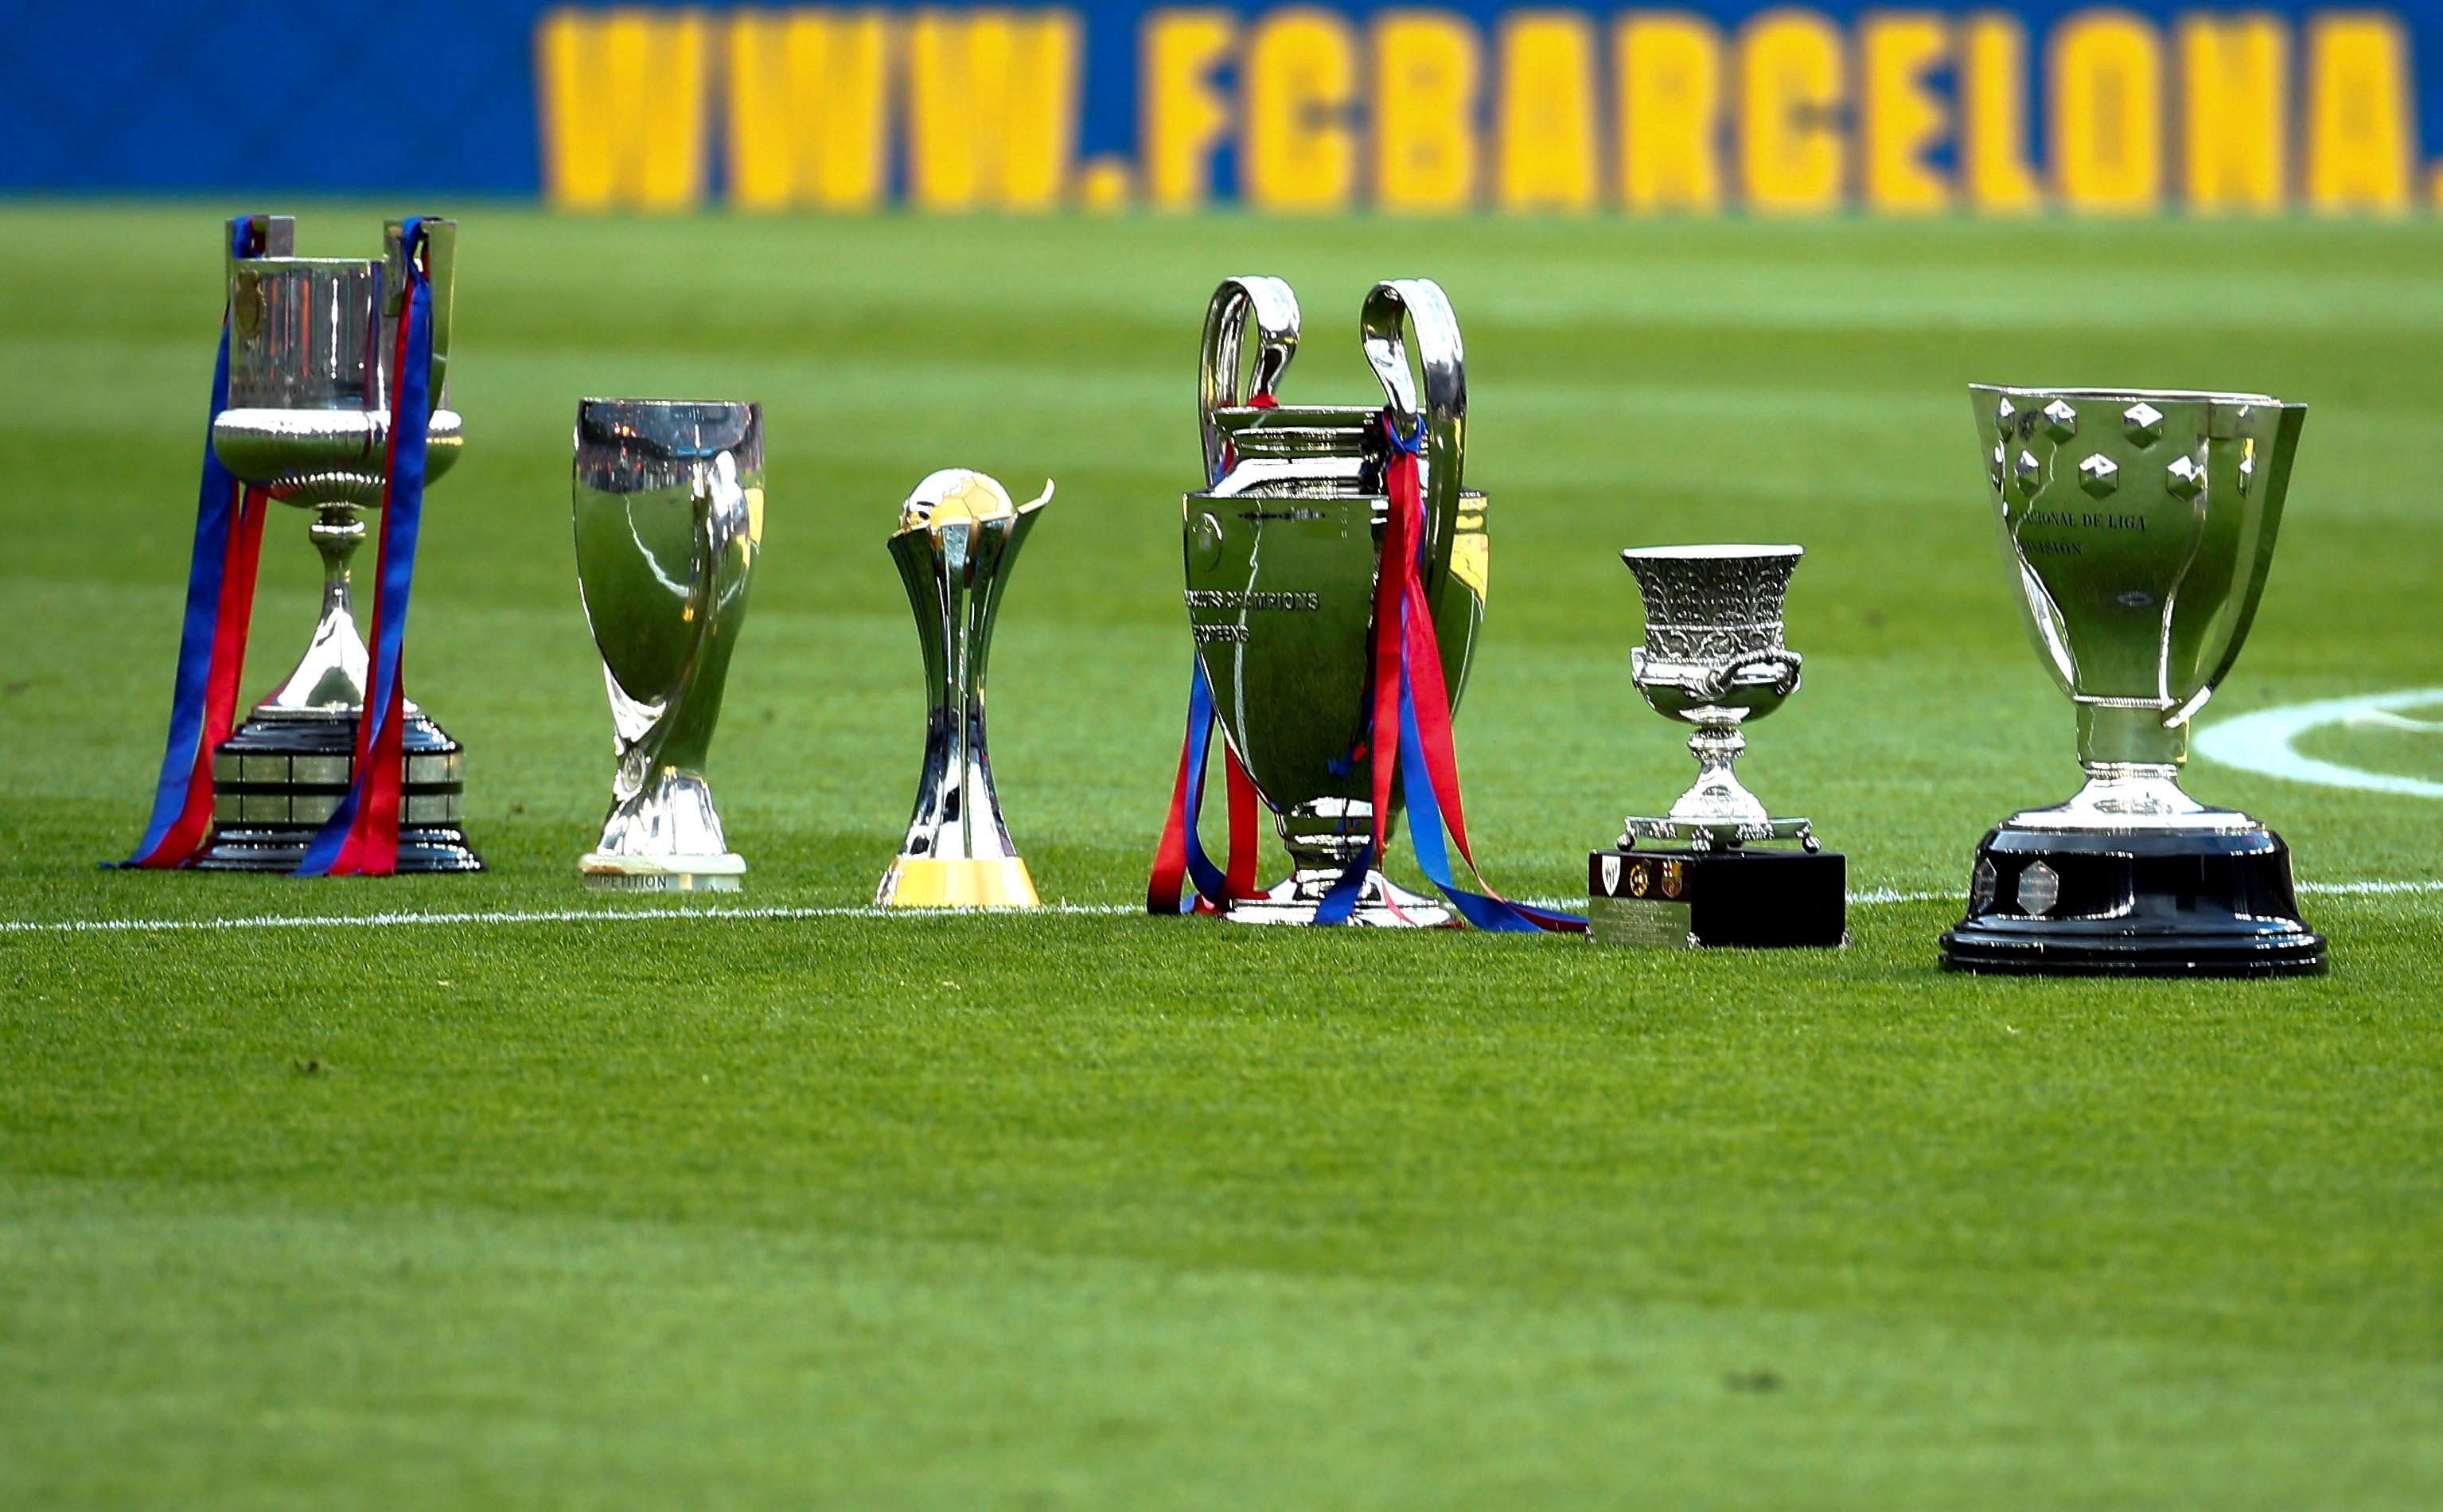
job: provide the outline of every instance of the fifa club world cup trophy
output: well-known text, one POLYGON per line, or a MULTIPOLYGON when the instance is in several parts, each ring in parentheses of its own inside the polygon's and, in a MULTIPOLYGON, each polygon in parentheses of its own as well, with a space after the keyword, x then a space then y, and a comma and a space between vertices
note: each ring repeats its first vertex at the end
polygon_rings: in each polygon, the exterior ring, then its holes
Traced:
POLYGON ((291 218, 251 215, 230 223, 226 324, 171 734, 152 834, 129 863, 330 875, 481 870, 462 828, 462 748, 400 691, 398 676, 424 485, 447 472, 462 447, 462 427, 446 396, 454 277, 455 224, 431 216, 387 224, 381 258, 334 259, 295 257, 291 218), (311 539, 324 565, 321 612, 301 661, 232 733, 228 728, 240 677, 266 500, 309 512, 311 539), (383 520, 373 603, 373 646, 360 629, 352 564, 373 510, 383 520), (208 839, 193 837, 206 812, 213 824, 208 839))
POLYGON ((651 891, 732 891, 740 887, 746 862, 728 847, 703 771, 759 552, 764 498, 761 408, 747 403, 587 398, 578 408, 572 492, 577 564, 583 605, 603 662, 618 760, 611 805, 597 844, 578 865, 589 886, 651 891))
POLYGON ((1275 394, 1299 341, 1299 305, 1288 284, 1273 277, 1226 279, 1207 306, 1198 395, 1206 487, 1184 497, 1185 593, 1195 648, 1186 742, 1148 896, 1150 913, 1216 912, 1236 922, 1414 927, 1467 923, 1497 930, 1578 929, 1583 923, 1456 886, 1449 848, 1472 869, 1449 722, 1465 685, 1484 611, 1488 554, 1485 496, 1462 486, 1467 399, 1460 326, 1440 286, 1423 278, 1378 283, 1361 309, 1360 340, 1386 396, 1382 404, 1286 405, 1275 394), (1206 859, 1196 827, 1212 732, 1221 729, 1229 788, 1230 847, 1225 867, 1206 859), (1404 809, 1419 860, 1448 904, 1396 887, 1380 870, 1384 849, 1404 809), (1258 807, 1267 811, 1290 857, 1290 877, 1267 890, 1257 883, 1258 807))
POLYGON ((1013 845, 997 798, 986 744, 984 691, 993 628, 1011 568, 1054 488, 1018 507, 999 482, 978 471, 946 469, 924 478, 905 502, 889 547, 907 591, 918 630, 928 704, 923 768, 907 839, 880 882, 875 902, 882 907, 955 909, 1039 907, 1028 868, 1013 845))
POLYGON ((2316 972, 2326 965, 2325 942, 2300 918, 2286 844, 2249 815, 2199 804, 2178 786, 2191 721, 2233 665, 2267 581, 2305 409, 2260 394, 1979 387, 1971 390, 2001 541, 2030 641, 2074 707, 2085 785, 2066 802, 2011 816, 1978 844, 1966 915, 1941 941, 1944 965, 1976 972, 2268 975, 2316 972))
POLYGON ((1700 767, 1699 778, 1662 817, 1628 817, 1616 849, 1590 856, 1589 936, 1595 943, 1677 947, 1837 947, 1846 940, 1846 861, 1821 849, 1807 819, 1774 818, 1735 775, 1734 765, 1746 744, 1741 727, 1773 712, 1800 687, 1802 658, 1784 645, 1784 602, 1790 577, 1805 553, 1796 545, 1692 545, 1624 550, 1645 604, 1645 643, 1631 653, 1633 683, 1657 713, 1696 727, 1688 744, 1700 767), (1797 852, 1754 849, 1754 842, 1799 840, 1797 852), (1637 848, 1653 840, 1682 842, 1678 846, 1637 848))

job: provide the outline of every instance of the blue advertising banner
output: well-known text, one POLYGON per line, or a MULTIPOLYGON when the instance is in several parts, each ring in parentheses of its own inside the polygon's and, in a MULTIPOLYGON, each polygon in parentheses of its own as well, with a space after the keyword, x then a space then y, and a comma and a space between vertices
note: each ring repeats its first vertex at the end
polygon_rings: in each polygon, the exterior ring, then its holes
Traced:
POLYGON ((2420 6, 2021 4, 1963 7, 1708 3, 1629 9, 1494 5, 670 8, 459 3, 392 9, 274 0, 229 10, 130 0, 106 17, 66 7, 26 8, 9 18, 14 67, 0 101, 0 190, 18 192, 373 191, 537 195, 568 210, 1000 211, 1237 204, 1266 212, 1888 213, 2400 212, 2443 207, 2443 8, 2420 6))

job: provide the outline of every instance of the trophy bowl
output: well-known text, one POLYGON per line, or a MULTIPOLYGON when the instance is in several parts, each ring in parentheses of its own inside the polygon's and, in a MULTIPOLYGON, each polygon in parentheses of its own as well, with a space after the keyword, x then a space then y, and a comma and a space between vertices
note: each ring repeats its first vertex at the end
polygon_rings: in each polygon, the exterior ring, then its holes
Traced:
POLYGON ((1630 652, 1634 684, 1650 707, 1666 717, 1697 727, 1688 746, 1699 764, 1700 775, 1662 817, 1627 819, 1622 843, 1627 849, 1639 839, 1686 839, 1699 850, 1759 839, 1800 839, 1810 851, 1817 846, 1806 820, 1776 820, 1736 778, 1733 766, 1746 744, 1741 727, 1773 712, 1800 687, 1802 658, 1784 645, 1784 604, 1789 581, 1805 550, 1797 545, 1706 544, 1628 549, 1620 554, 1636 578, 1645 609, 1645 643, 1630 652))
POLYGON ((751 403, 594 398, 579 402, 574 443, 572 510, 580 597, 603 666, 618 756, 612 801, 598 841, 578 867, 590 887, 651 891, 736 890, 747 865, 727 844, 704 769, 759 550, 765 490, 760 406, 751 403))
POLYGON ((2247 636, 2267 581, 2305 407, 2251 393, 1975 386, 1972 396, 2001 544, 2031 645, 2074 707, 2084 786, 2065 802, 2013 814, 1979 844, 1966 917, 1942 938, 1943 963, 1956 968, 2012 972, 2263 975, 2322 970, 2325 943, 2300 919, 2287 845, 2249 815, 2198 803, 2178 785, 2192 720, 2228 674, 2247 636))

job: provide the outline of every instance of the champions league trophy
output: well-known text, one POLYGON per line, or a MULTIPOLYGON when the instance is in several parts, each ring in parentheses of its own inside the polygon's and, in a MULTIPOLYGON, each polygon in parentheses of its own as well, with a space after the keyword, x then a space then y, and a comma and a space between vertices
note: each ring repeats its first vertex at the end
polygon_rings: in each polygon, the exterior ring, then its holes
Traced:
POLYGON ((904 582, 917 624, 927 678, 928 715, 924 764, 909 829, 877 891, 876 906, 916 908, 1035 908, 1040 904, 1028 870, 1011 841, 996 795, 986 746, 983 688, 994 623, 1010 569, 1054 487, 1024 506, 1014 506, 1000 483, 980 472, 945 469, 923 479, 906 501, 889 546, 904 582))
POLYGON ((1646 616, 1644 646, 1631 652, 1633 683, 1656 712, 1697 727, 1688 743, 1700 775, 1662 817, 1628 817, 1617 849, 1589 857, 1589 938, 1599 944, 1681 946, 1839 946, 1846 940, 1846 862, 1838 854, 1823 853, 1807 819, 1774 818, 1735 776, 1734 764, 1746 746, 1742 725, 1772 713, 1800 687, 1802 658, 1784 644, 1784 600, 1790 577, 1805 552, 1796 545, 1698 545, 1631 549, 1621 555, 1637 579, 1646 616), (1800 840, 1800 853, 1749 850, 1751 841, 1800 840), (1682 841, 1685 849, 1635 850, 1641 840, 1682 841))
MULTIPOLYGON (((358 723, 364 711, 369 657, 353 611, 350 562, 368 532, 360 515, 383 504, 401 293, 407 286, 400 222, 386 225, 384 258, 360 260, 295 258, 292 218, 267 216, 262 255, 230 258, 229 406, 212 424, 211 446, 229 473, 314 515, 309 534, 323 562, 322 605, 309 646, 297 667, 213 754, 215 830, 192 865, 208 869, 291 872, 350 787, 358 723)), ((463 830, 463 748, 410 700, 405 706, 397 872, 464 872, 483 869, 463 830)), ((460 416, 447 407, 445 381, 453 284, 455 224, 427 217, 427 266, 432 299, 428 480, 447 472, 464 443, 460 416)))
POLYGON ((618 756, 612 803, 597 844, 578 865, 590 886, 655 891, 735 891, 747 866, 727 845, 703 771, 760 546, 764 497, 760 406, 745 403, 586 398, 579 404, 571 493, 581 600, 603 662, 618 756))
MULTIPOLYGON (((1226 740, 1271 813, 1292 861, 1292 876, 1261 897, 1232 902, 1225 916, 1241 922, 1312 924, 1333 884, 1368 845, 1374 818, 1368 758, 1357 747, 1365 720, 1377 565, 1389 505, 1385 478, 1390 449, 1381 405, 1276 406, 1271 396, 1296 351, 1300 312, 1291 286, 1275 277, 1227 279, 1207 309, 1200 378, 1200 415, 1208 488, 1184 497, 1186 599, 1195 644, 1226 740)), ((1362 308, 1362 342, 1403 434, 1423 433, 1421 479, 1424 522, 1420 575, 1441 650, 1451 709, 1457 710, 1482 618, 1488 557, 1485 496, 1462 489, 1466 399, 1461 332, 1442 289, 1429 280, 1379 283, 1362 308), (1413 333, 1423 402, 1403 335, 1404 323, 1413 333)), ((1377 871, 1368 875, 1350 922, 1380 926, 1440 926, 1453 921, 1450 908, 1396 887, 1377 871)))
POLYGON ((2191 720, 2231 669, 2250 624, 2268 575, 2305 408, 2260 395, 1982 387, 1971 390, 2002 539, 2030 639, 2076 709, 2079 754, 2088 781, 2067 802, 2011 816, 1979 843, 1966 917, 1941 939, 1943 965, 1967 970, 2035 973, 2272 975, 2321 971, 2326 944, 2301 920, 2284 841, 2248 815, 2197 804, 2177 784, 2191 720))

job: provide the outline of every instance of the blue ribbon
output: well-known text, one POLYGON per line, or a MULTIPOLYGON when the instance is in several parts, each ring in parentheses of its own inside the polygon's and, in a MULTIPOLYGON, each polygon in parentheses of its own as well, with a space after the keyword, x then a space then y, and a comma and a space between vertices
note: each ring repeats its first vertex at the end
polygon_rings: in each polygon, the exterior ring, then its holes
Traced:
POLYGON ((432 357, 432 297, 429 279, 418 262, 423 239, 420 216, 404 220, 402 241, 409 291, 402 318, 406 323, 404 349, 394 382, 391 440, 378 566, 378 604, 371 673, 363 716, 372 726, 359 744, 364 754, 342 800, 309 846, 294 876, 324 876, 339 858, 353 827, 383 735, 395 710, 426 478, 432 357))
MULTIPOLYGON (((205 732, 204 723, 230 536, 239 515, 238 483, 220 462, 211 445, 211 424, 228 406, 230 326, 226 308, 214 365, 188 586, 168 735, 150 821, 140 844, 128 858, 104 865, 130 867, 145 864, 184 812, 205 732)), ((248 215, 233 224, 231 256, 243 258, 254 251, 249 236, 256 218, 248 215)))

